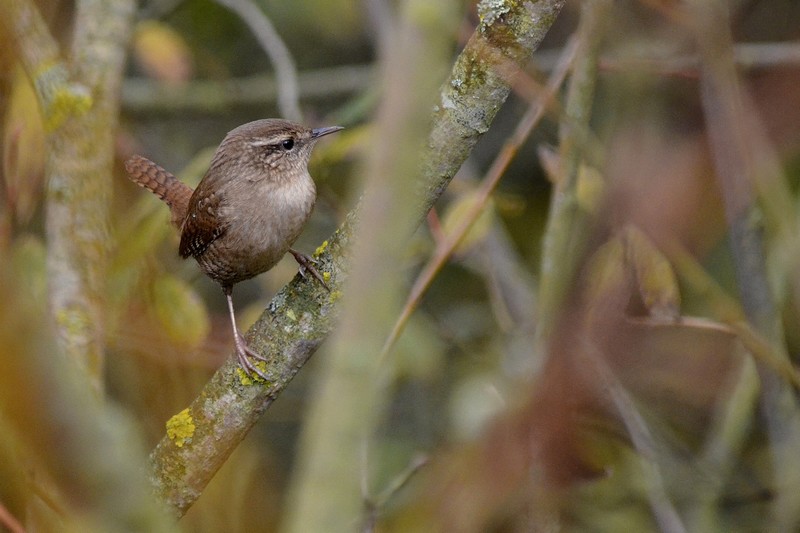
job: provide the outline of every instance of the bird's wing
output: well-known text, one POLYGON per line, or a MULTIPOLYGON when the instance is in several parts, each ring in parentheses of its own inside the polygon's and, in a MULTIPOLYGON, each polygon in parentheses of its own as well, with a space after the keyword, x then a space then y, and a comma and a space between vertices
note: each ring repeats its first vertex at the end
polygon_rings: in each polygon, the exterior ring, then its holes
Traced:
POLYGON ((188 213, 182 227, 179 254, 184 258, 191 256, 196 257, 202 255, 211 243, 224 234, 227 228, 219 216, 222 205, 222 191, 216 190, 207 182, 201 181, 189 203, 188 213))

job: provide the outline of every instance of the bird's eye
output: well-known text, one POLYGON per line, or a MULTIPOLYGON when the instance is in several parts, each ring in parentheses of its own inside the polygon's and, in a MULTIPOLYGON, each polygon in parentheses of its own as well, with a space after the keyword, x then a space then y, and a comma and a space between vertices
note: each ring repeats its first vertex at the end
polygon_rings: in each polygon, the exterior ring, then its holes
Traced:
POLYGON ((283 140, 281 144, 284 149, 288 151, 292 150, 295 144, 293 139, 290 138, 288 139, 283 140))

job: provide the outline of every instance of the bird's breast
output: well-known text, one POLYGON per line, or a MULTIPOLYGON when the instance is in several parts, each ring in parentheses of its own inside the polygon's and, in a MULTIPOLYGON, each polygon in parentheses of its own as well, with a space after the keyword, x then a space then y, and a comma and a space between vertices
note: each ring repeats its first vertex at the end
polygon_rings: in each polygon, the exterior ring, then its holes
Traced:
POLYGON ((285 254, 300 234, 312 211, 317 196, 313 181, 308 177, 283 184, 251 183, 252 187, 242 187, 237 189, 220 208, 220 217, 227 221, 224 234, 210 245, 203 256, 197 258, 201 266, 211 277, 223 284, 233 284, 253 277, 272 268, 285 254))

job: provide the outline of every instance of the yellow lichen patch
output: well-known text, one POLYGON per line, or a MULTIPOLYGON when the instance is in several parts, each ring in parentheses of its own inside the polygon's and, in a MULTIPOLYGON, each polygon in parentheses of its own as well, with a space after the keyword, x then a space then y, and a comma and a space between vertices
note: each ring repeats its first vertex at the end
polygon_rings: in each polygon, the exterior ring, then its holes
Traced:
POLYGON ((323 279, 326 283, 330 281, 331 277, 331 273, 326 271, 322 273, 322 275, 323 279))
POLYGON ((67 86, 63 87, 59 87, 55 92, 46 114, 45 127, 46 131, 50 132, 58 129, 70 116, 79 116, 88 111, 91 107, 93 102, 90 94, 84 89, 78 86, 67 86))
POLYGON ((329 243, 326 239, 319 247, 317 247, 314 253, 315 256, 318 256, 323 253, 326 249, 329 243))
POLYGON ((286 312, 286 317, 293 321, 297 321, 297 319, 296 315, 293 310, 294 309, 288 309, 286 312))
POLYGON ((247 386, 252 385, 254 382, 252 378, 245 372, 243 368, 237 366, 236 373, 239 380, 242 385, 247 386))
POLYGON ((336 301, 341 297, 342 293, 342 292, 337 290, 331 292, 329 298, 330 303, 334 303, 336 301))
MULTIPOLYGON (((246 371, 241 367, 237 367, 236 372, 238 378, 241 384, 245 386, 249 386, 258 383, 266 383, 267 381, 259 375, 255 374, 251 374, 246 371)), ((259 371, 266 372, 266 362, 262 361, 255 362, 255 365, 259 371)))
POLYGON ((196 428, 188 407, 182 411, 169 419, 166 424, 167 435, 174 443, 178 447, 182 447, 185 443, 190 442, 196 428))

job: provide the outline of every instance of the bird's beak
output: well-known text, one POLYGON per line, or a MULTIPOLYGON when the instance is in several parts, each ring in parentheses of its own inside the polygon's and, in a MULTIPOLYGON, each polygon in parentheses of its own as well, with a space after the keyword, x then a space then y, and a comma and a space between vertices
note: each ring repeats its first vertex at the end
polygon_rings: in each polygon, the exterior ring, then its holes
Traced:
POLYGON ((340 126, 332 126, 330 127, 325 127, 312 129, 311 134, 311 138, 314 139, 345 129, 340 126))

